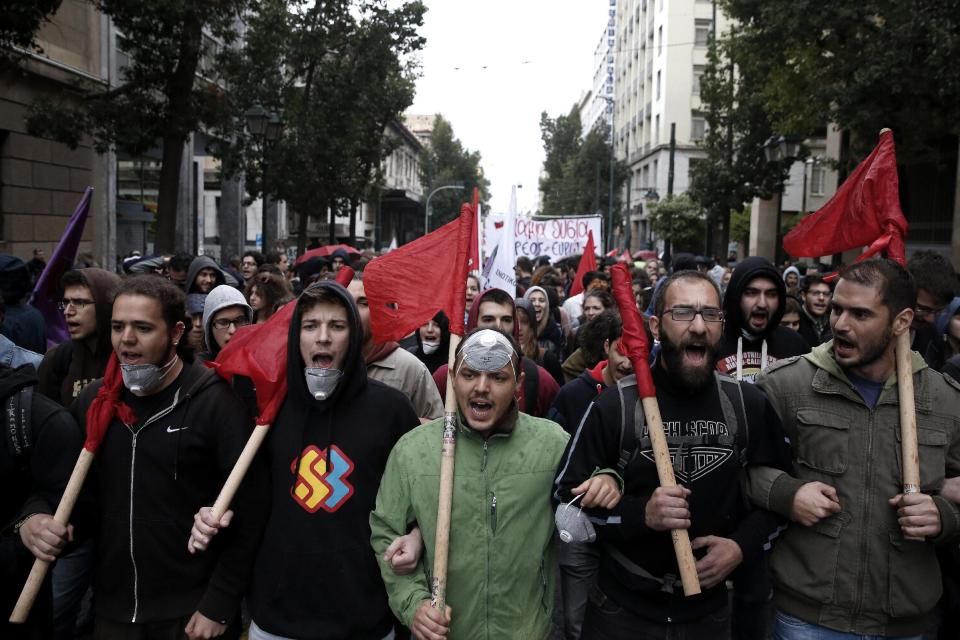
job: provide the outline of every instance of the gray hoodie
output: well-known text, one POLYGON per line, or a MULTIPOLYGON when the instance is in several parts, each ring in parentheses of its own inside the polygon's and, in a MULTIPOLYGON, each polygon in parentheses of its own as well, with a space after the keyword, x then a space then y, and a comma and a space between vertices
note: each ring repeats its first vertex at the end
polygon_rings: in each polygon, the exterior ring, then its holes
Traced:
POLYGON ((200 271, 205 268, 211 268, 215 270, 216 274, 216 285, 222 285, 226 283, 225 275, 222 269, 214 260, 207 256, 199 256, 190 263, 187 274, 186 283, 186 293, 202 293, 196 287, 195 280, 200 271))
POLYGON ((220 349, 212 333, 212 320, 216 313, 222 309, 233 306, 242 306, 249 320, 253 321, 253 311, 240 291, 228 285, 222 284, 213 289, 207 296, 204 304, 203 319, 203 328, 205 340, 211 358, 216 357, 220 349))

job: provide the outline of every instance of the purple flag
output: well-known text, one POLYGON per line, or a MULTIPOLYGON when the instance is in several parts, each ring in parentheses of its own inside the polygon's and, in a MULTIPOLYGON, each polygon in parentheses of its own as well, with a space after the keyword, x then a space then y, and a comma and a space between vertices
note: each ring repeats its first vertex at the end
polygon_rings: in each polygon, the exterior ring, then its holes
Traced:
POLYGON ((88 186, 70 218, 60 241, 47 263, 33 290, 30 304, 40 311, 46 321, 48 349, 69 339, 64 317, 57 305, 60 277, 73 267, 89 210, 93 188, 88 186))

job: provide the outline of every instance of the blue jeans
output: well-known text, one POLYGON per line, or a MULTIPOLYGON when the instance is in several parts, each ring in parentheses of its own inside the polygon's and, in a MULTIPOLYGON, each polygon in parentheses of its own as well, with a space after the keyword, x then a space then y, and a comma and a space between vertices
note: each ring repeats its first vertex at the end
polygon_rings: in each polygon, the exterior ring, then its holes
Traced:
POLYGON ((773 634, 773 640, 922 640, 922 635, 894 638, 876 635, 866 635, 836 631, 806 622, 777 610, 775 614, 773 634))
POLYGON ((92 582, 94 562, 94 542, 89 540, 77 546, 71 553, 58 559, 52 568, 53 608, 55 635, 56 640, 72 640, 75 635, 75 629, 82 600, 92 582))
POLYGON ((590 591, 594 585, 599 567, 599 550, 595 543, 561 543, 559 545, 559 558, 560 578, 563 608, 564 637, 568 640, 579 640, 590 591))

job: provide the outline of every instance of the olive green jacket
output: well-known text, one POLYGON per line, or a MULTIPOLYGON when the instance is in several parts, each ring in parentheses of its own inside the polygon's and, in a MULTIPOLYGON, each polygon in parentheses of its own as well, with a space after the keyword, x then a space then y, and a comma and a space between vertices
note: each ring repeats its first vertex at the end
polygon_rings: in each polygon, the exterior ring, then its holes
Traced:
POLYGON ((941 517, 942 531, 934 541, 905 541, 889 498, 901 492, 901 445, 896 373, 889 377, 874 409, 870 409, 834 360, 831 341, 802 356, 779 362, 757 380, 778 413, 793 448, 794 474, 773 470, 751 470, 749 492, 756 505, 789 517, 795 494, 805 482, 820 481, 836 488, 842 510, 808 528, 792 522, 774 548, 771 560, 775 606, 803 621, 854 634, 906 636, 922 633, 941 593, 941 580, 934 545, 960 533, 959 507, 937 494, 945 477, 960 476, 960 387, 927 366, 917 353, 912 354, 922 491, 932 495, 941 517))
MULTIPOLYGON (((448 566, 447 604, 452 608, 451 639, 546 639, 550 633, 557 562, 552 538, 555 528, 550 496, 553 480, 569 436, 556 423, 518 412, 510 432, 493 434, 487 439, 465 426, 458 427, 455 455, 455 475, 448 566)), ((408 627, 422 601, 430 598, 430 575, 433 565, 438 500, 442 419, 422 425, 401 437, 390 454, 370 520, 373 549, 377 556, 393 612, 408 627), (411 575, 397 576, 383 560, 383 553, 395 538, 405 533, 416 522, 423 533, 424 553, 416 570, 411 575)))

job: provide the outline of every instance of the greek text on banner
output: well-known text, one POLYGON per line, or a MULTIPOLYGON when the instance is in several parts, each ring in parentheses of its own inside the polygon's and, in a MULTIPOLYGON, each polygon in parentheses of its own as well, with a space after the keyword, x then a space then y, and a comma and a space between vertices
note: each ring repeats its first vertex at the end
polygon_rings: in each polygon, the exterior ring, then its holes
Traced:
MULTIPOLYGON (((547 256, 553 261, 574 254, 581 254, 586 246, 589 231, 593 231, 595 242, 601 242, 601 216, 575 217, 519 217, 515 219, 514 231, 515 243, 515 255, 528 257, 547 256)), ((486 217, 483 230, 483 255, 488 257, 499 242, 503 229, 506 216, 499 214, 491 214, 486 217)))

